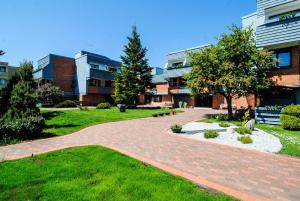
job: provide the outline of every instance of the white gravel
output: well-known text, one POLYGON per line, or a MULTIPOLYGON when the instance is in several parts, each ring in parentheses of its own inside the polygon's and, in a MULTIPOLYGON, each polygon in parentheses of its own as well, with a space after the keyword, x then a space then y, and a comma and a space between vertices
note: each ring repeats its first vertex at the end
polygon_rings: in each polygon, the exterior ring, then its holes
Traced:
POLYGON ((281 151, 282 145, 279 139, 273 135, 267 133, 261 130, 256 128, 252 133, 251 137, 254 143, 248 144, 244 144, 237 140, 237 136, 243 136, 233 130, 238 126, 231 126, 227 128, 223 128, 218 125, 218 123, 192 122, 184 125, 182 131, 186 133, 176 134, 177 135, 182 135, 188 137, 190 137, 194 139, 207 141, 226 145, 243 148, 261 151, 266 152, 270 152, 275 153, 281 151), (204 138, 204 132, 208 130, 216 130, 219 134, 218 138, 208 139, 204 138))

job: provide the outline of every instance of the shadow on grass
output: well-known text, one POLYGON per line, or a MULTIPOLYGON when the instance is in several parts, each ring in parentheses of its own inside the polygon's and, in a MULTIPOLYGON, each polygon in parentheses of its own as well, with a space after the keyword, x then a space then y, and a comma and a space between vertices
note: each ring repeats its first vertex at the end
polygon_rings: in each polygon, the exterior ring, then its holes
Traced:
POLYGON ((42 116, 46 119, 44 120, 49 120, 64 113, 63 111, 46 111, 42 112, 42 116))

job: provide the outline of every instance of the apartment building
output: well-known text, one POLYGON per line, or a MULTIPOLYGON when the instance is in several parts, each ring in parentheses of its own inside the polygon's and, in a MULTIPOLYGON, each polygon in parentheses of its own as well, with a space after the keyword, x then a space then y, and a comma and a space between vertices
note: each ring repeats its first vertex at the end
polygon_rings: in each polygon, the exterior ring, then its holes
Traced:
POLYGON ((255 31, 256 42, 257 48, 269 50, 273 52, 273 56, 278 60, 276 66, 269 75, 276 83, 276 87, 265 92, 260 98, 260 105, 277 105, 300 104, 300 0, 257 0, 257 11, 249 15, 242 18, 243 26, 244 27, 252 26, 255 31))
MULTIPOLYGON (((191 52, 199 51, 203 48, 209 47, 211 45, 204 45, 196 47, 169 53, 166 56, 167 62, 164 70, 157 73, 153 76, 152 82, 152 86, 145 95, 145 98, 141 99, 147 104, 178 107, 180 101, 187 102, 189 107, 207 107, 217 109, 219 109, 222 104, 226 104, 226 101, 223 96, 217 93, 213 94, 209 94, 205 97, 200 96, 198 97, 192 97, 190 89, 187 88, 183 76, 191 71, 192 68, 189 64, 189 59, 188 54, 191 52)), ((254 102, 254 97, 243 97, 238 99, 233 100, 234 106, 238 108, 243 107, 253 106, 254 102)))
POLYGON ((119 70, 121 66, 120 62, 111 59, 102 55, 97 54, 85 51, 81 51, 76 54, 74 58, 62 56, 60 55, 50 54, 38 61, 38 67, 34 72, 34 77, 39 83, 50 82, 59 87, 64 91, 64 98, 78 101, 83 105, 95 105, 101 102, 111 102, 113 101, 111 96, 114 88, 114 78, 113 73, 119 70))
POLYGON ((0 89, 1 89, 7 85, 7 83, 15 73, 18 68, 17 67, 9 66, 8 62, 0 62, 0 89))

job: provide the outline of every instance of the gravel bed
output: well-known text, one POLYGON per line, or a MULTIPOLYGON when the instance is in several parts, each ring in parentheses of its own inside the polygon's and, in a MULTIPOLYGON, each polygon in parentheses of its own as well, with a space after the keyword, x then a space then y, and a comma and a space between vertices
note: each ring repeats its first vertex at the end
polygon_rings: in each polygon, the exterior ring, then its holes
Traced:
POLYGON ((279 139, 275 136, 267 133, 259 129, 255 128, 251 135, 250 135, 254 143, 248 144, 244 144, 236 139, 241 135, 233 130, 238 126, 232 126, 225 128, 220 127, 218 123, 192 122, 184 125, 182 131, 185 133, 177 134, 175 135, 181 135, 192 138, 198 140, 202 140, 222 144, 236 147, 249 149, 266 152, 270 152, 274 153, 278 152, 282 149, 282 145, 279 139), (204 132, 208 130, 216 130, 219 134, 218 138, 208 139, 204 138, 204 132))

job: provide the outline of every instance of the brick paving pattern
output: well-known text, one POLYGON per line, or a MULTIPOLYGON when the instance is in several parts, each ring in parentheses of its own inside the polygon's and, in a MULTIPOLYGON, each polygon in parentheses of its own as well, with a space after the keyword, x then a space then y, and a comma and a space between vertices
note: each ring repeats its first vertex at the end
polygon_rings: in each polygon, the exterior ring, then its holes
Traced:
POLYGON ((202 186, 208 187, 231 195, 243 200, 262 200, 283 201, 287 200, 300 201, 300 160, 295 158, 231 147, 207 142, 203 142, 177 136, 170 135, 166 132, 171 125, 177 123, 185 123, 205 117, 204 115, 219 112, 212 110, 195 110, 189 109, 184 113, 168 117, 148 118, 101 124, 90 127, 69 135, 27 142, 19 144, 0 147, 0 159, 3 158, 7 160, 20 158, 32 155, 65 148, 70 147, 96 144, 111 148, 119 151, 130 156, 172 173, 186 178, 202 186))

